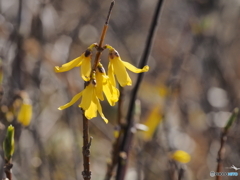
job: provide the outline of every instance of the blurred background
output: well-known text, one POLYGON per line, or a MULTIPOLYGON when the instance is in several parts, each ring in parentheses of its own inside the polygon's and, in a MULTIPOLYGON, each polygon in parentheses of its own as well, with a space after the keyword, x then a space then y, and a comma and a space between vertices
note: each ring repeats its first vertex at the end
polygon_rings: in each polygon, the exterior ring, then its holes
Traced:
MULTIPOLYGON (((137 131, 133 142, 126 180, 164 180, 173 178, 176 168, 184 169, 184 179, 191 180, 203 180, 214 179, 209 176, 210 171, 216 171, 217 161, 217 153, 220 146, 220 138, 221 132, 234 108, 240 106, 240 58, 240 1, 236 0, 227 1, 223 0, 168 0, 164 2, 151 54, 148 63, 150 71, 146 73, 138 94, 137 108, 135 117, 141 124, 145 124, 150 129, 146 132, 137 131), (171 153, 175 150, 183 150, 190 154, 192 160, 186 164, 171 161, 171 153)), ((0 89, 1 93, 0 124, 0 144, 2 144, 8 124, 13 124, 15 128, 16 149, 13 158, 13 179, 22 180, 34 179, 39 180, 77 180, 82 179, 82 113, 76 104, 65 110, 59 112, 58 107, 70 101, 72 97, 83 89, 83 81, 79 75, 79 67, 65 73, 56 74, 53 66, 59 66, 75 58, 83 53, 90 44, 98 42, 111 1, 83 0, 0 0, 0 89), (23 122, 18 119, 18 113, 24 103, 32 106, 32 115, 31 122, 23 122)), ((105 42, 111 45, 120 53, 122 60, 130 62, 137 66, 143 51, 157 0, 120 0, 116 0, 105 42)), ((107 169, 106 165, 110 157, 114 140, 114 128, 117 122, 117 106, 111 108, 105 100, 102 104, 104 114, 109 120, 108 125, 98 117, 90 120, 90 134, 93 138, 91 149, 91 168, 93 180, 103 180, 107 169)), ((234 171, 225 168, 233 165, 240 167, 239 155, 240 149, 240 124, 238 119, 231 128, 225 148, 225 158, 223 162, 223 172, 234 171)), ((124 88, 124 104, 123 113, 125 117, 128 108, 129 98, 132 86, 124 88)), ((103 52, 102 62, 107 70, 108 58, 108 52, 103 52)), ((3 174, 3 154, 1 146, 0 171, 1 178, 3 174)), ((137 75, 130 73, 134 86, 137 75)), ((239 177, 224 177, 222 179, 239 179, 239 177)))

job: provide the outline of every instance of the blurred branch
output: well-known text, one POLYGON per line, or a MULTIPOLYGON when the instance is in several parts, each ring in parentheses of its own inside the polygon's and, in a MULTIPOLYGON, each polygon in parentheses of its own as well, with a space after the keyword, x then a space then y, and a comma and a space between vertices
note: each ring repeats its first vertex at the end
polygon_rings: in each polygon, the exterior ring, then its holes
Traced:
POLYGON ((117 165, 120 149, 120 145, 122 138, 123 130, 122 132, 122 127, 123 125, 121 120, 122 120, 123 101, 124 95, 124 88, 119 85, 120 95, 118 103, 117 123, 117 124, 114 131, 115 137, 115 141, 112 146, 112 155, 111 160, 108 164, 107 166, 108 168, 105 176, 105 180, 110 180, 113 174, 113 171, 116 165, 117 165))
POLYGON ((179 169, 178 180, 182 180, 184 176, 185 171, 182 167, 179 169))
MULTIPOLYGON (((130 148, 130 144, 132 140, 133 134, 130 129, 134 126, 133 117, 132 119, 133 115, 134 106, 137 95, 137 93, 144 75, 145 74, 141 73, 138 76, 135 87, 134 87, 130 101, 127 117, 127 125, 125 129, 124 134, 123 140, 121 144, 120 152, 126 153, 126 157, 128 155, 130 148)), ((159 16, 160 12, 163 2, 163 0, 159 0, 157 5, 156 8, 151 25, 147 39, 146 44, 140 63, 140 68, 144 67, 147 63, 148 57, 150 53, 152 45, 154 39, 154 35, 156 30, 159 16)), ((125 176, 127 164, 127 158, 125 160, 124 158, 119 156, 117 173, 116 180, 123 180, 125 176)))
MULTIPOLYGON (((218 154, 217 163, 218 163, 216 172, 221 172, 222 170, 222 162, 224 154, 224 146, 227 139, 227 136, 229 129, 232 125, 232 124, 236 119, 238 115, 239 111, 239 109, 237 108, 235 108, 232 113, 232 114, 227 123, 221 135, 221 137, 220 144, 221 142, 220 148, 218 152, 218 154)), ((216 180, 221 180, 221 176, 216 176, 216 180)))

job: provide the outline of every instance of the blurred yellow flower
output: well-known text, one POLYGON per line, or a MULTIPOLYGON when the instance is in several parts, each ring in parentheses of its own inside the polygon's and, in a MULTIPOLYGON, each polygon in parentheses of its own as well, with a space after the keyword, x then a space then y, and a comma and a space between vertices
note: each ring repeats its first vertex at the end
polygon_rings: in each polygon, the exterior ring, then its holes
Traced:
POLYGON ((143 132, 143 136, 144 140, 148 141, 151 140, 158 127, 159 124, 162 120, 162 116, 161 111, 159 105, 155 105, 151 110, 144 124, 145 125, 148 127, 148 130, 143 132))
POLYGON ((128 86, 133 84, 126 70, 126 68, 135 73, 139 73, 146 72, 149 70, 149 66, 145 66, 141 69, 137 68, 131 64, 127 62, 121 60, 119 53, 111 46, 109 45, 104 46, 108 49, 109 49, 109 60, 108 71, 108 75, 112 84, 115 86, 116 86, 114 75, 115 74, 117 79, 119 83, 122 87, 128 85, 128 86))
POLYGON ((32 116, 32 105, 24 102, 23 103, 20 108, 17 118, 18 122, 19 122, 24 126, 28 126, 30 124, 32 116))
POLYGON ((99 63, 97 67, 96 78, 96 92, 99 99, 103 101, 104 100, 103 93, 104 93, 108 101, 111 106, 114 106, 117 101, 118 101, 119 95, 119 91, 116 87, 111 84, 109 79, 105 72, 105 70, 101 63, 99 63))
POLYGON ((62 65, 61 67, 57 66, 55 66, 55 72, 65 72, 71 70, 72 68, 81 66, 81 76, 85 82, 90 80, 91 66, 92 49, 97 45, 95 44, 91 44, 87 49, 80 57, 78 57, 71 61, 62 65))
POLYGON ((97 116, 97 111, 98 111, 102 119, 107 123, 108 123, 108 120, 107 120, 102 112, 102 108, 100 104, 98 97, 97 99, 96 88, 96 80, 92 79, 94 80, 89 81, 89 83, 83 91, 74 96, 70 102, 58 108, 60 110, 66 109, 67 108, 74 104, 76 101, 82 97, 81 102, 79 105, 85 112, 85 115, 87 119, 91 119, 97 116))
POLYGON ((181 150, 179 150, 175 151, 172 155, 172 159, 174 159, 174 160, 179 162, 182 163, 187 163, 191 160, 191 156, 186 152, 181 150))

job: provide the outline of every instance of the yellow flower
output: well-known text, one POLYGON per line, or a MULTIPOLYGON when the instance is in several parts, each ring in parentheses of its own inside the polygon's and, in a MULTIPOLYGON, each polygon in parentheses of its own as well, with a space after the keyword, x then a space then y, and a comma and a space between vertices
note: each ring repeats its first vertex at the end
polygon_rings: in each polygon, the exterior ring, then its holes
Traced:
POLYGON ((101 63, 99 63, 97 67, 96 78, 96 92, 99 99, 103 101, 104 100, 103 93, 104 93, 108 101, 111 106, 114 106, 117 101, 118 101, 119 95, 119 91, 116 87, 111 84, 109 79, 105 72, 105 70, 101 63))
POLYGON ((90 80, 91 67, 91 63, 92 51, 93 47, 96 47, 96 44, 91 44, 87 49, 82 55, 69 62, 62 65, 61 67, 57 66, 55 68, 55 72, 65 72, 71 70, 72 68, 81 66, 81 76, 85 82, 90 80))
POLYGON ((22 125, 27 126, 30 124, 32 116, 32 105, 27 103, 24 103, 24 101, 20 108, 17 118, 17 119, 22 125))
POLYGON ((149 70, 149 66, 145 66, 141 69, 136 68, 136 67, 129 63, 121 60, 121 59, 118 52, 112 47, 109 45, 104 46, 109 49, 109 62, 110 60, 108 67, 108 75, 112 84, 115 86, 116 86, 114 75, 115 74, 117 79, 119 83, 122 87, 128 85, 132 85, 132 82, 126 70, 126 68, 135 73, 139 73, 146 72, 149 70))
POLYGON ((91 119, 97 116, 97 111, 98 111, 103 120, 107 123, 108 123, 108 120, 107 120, 102 112, 102 108, 100 104, 98 97, 97 99, 96 88, 96 80, 94 79, 92 79, 83 91, 74 96, 70 102, 58 108, 60 110, 66 109, 67 108, 74 104, 76 101, 82 97, 81 102, 79 105, 85 112, 85 115, 87 119, 91 119))
POLYGON ((186 152, 181 150, 179 150, 175 151, 172 155, 172 159, 174 159, 176 161, 183 163, 187 163, 191 160, 191 156, 186 152))

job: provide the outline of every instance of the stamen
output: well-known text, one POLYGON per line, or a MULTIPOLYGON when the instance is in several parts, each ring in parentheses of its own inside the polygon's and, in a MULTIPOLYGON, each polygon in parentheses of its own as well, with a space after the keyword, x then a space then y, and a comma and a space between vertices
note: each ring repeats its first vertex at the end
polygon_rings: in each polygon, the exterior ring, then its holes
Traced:
POLYGON ((86 56, 84 57, 89 57, 91 54, 91 50, 88 49, 86 50, 84 55, 86 56))
POLYGON ((102 65, 98 65, 98 67, 97 67, 100 73, 104 73, 105 74, 106 73, 104 67, 102 65))

